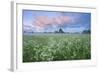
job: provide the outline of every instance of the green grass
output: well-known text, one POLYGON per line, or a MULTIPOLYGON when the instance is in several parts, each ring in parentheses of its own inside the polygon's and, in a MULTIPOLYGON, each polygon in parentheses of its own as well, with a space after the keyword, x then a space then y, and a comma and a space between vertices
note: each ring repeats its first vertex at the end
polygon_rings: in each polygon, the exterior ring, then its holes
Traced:
POLYGON ((48 61, 54 61, 69 60, 75 60, 90 59, 91 57, 91 47, 90 40, 91 42, 90 35, 91 34, 47 34, 47 35, 45 34, 43 35, 23 35, 23 62, 33 62, 48 61))

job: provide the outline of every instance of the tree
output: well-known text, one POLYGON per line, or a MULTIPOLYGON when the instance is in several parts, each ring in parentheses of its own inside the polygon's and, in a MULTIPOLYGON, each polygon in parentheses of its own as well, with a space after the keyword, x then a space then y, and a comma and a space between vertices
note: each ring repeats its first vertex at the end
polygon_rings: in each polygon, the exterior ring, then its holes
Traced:
POLYGON ((89 30, 84 30, 83 33, 87 33, 85 34, 90 33, 92 32, 89 30))
POLYGON ((59 32, 60 33, 64 33, 64 32, 60 27, 59 32))

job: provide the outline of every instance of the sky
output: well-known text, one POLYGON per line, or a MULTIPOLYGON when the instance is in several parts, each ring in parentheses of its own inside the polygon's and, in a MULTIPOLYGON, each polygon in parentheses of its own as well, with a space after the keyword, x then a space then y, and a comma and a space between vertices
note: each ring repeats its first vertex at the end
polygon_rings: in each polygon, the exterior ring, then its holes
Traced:
POLYGON ((79 32, 84 32, 82 31, 87 30, 89 29, 90 31, 91 23, 91 13, 74 12, 64 12, 56 11, 58 12, 52 11, 45 11, 29 10, 23 10, 23 15, 22 13, 23 17, 23 20, 22 18, 23 22, 23 30, 27 32, 32 32, 30 31, 37 32, 52 32, 57 31, 61 28, 64 32, 72 32, 70 33, 79 32))

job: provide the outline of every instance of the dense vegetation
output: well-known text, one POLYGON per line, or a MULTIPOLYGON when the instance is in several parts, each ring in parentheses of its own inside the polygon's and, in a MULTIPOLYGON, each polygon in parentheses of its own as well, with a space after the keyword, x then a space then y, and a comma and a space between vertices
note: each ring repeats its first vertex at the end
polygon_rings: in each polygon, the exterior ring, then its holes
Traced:
POLYGON ((38 34, 36 35, 23 35, 23 62, 32 62, 47 61, 54 61, 69 60, 75 60, 90 59, 91 57, 91 48, 90 50, 91 46, 90 42, 91 38, 90 40, 90 34, 42 34, 44 35, 40 34, 40 35, 38 34))

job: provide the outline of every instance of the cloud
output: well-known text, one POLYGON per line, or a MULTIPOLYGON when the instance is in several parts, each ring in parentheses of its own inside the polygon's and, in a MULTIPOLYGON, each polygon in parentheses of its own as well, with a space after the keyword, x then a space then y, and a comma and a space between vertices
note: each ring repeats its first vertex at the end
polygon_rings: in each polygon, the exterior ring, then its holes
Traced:
POLYGON ((36 26, 35 28, 32 24, 24 24, 24 29, 23 27, 24 31, 28 31, 26 32, 31 31, 35 31, 36 26))
POLYGON ((73 18, 69 16, 64 16, 60 15, 58 16, 52 17, 44 16, 40 16, 36 17, 36 18, 33 22, 32 24, 35 26, 36 30, 36 31, 40 31, 45 30, 43 29, 49 26, 55 26, 64 25, 65 22, 67 24, 72 22, 73 20, 73 18))

